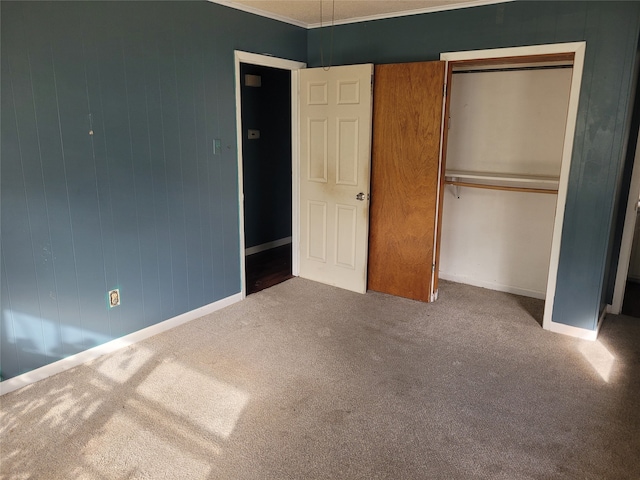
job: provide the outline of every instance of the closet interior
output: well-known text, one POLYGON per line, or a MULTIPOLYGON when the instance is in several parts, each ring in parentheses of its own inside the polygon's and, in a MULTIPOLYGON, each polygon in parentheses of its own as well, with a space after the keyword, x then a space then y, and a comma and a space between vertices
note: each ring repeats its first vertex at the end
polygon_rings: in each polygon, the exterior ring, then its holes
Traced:
POLYGON ((456 62, 450 65, 448 123, 442 205, 439 275, 442 279, 543 299, 546 294, 560 171, 561 167, 572 75, 573 54, 551 58, 530 58, 456 62))

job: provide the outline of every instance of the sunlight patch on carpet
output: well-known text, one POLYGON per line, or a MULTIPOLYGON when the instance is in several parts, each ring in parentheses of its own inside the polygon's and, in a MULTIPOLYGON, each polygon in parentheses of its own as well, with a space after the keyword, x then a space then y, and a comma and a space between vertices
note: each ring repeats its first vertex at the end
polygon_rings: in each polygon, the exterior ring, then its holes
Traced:
POLYGON ((599 341, 590 342, 584 341, 579 345, 578 350, 590 364, 605 382, 609 382, 615 362, 615 356, 599 341))
POLYGON ((173 413, 223 438, 228 438, 233 431, 240 416, 248 401, 248 395, 235 387, 212 377, 196 371, 179 362, 172 362, 159 365, 137 388, 137 392, 146 398, 152 400, 173 413))
POLYGON ((116 355, 109 356, 104 359, 99 361, 97 371, 114 381, 122 384, 128 380, 152 357, 153 353, 149 350, 137 345, 135 349, 131 348, 130 349, 121 351, 116 355))
POLYGON ((210 473, 210 467, 207 460, 195 452, 176 446, 172 438, 164 438, 135 421, 131 416, 124 413, 116 413, 103 427, 100 434, 91 439, 83 449, 82 456, 85 462, 84 468, 98 472, 109 472, 110 478, 184 479, 182 478, 205 479, 210 473), (171 458, 170 462, 162 461, 171 458))

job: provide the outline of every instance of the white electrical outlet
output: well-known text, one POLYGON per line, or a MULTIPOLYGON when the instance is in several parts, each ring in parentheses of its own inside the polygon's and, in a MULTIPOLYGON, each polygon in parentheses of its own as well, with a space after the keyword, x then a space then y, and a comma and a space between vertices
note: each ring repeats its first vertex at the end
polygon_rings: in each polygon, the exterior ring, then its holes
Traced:
POLYGON ((120 296, 119 289, 115 289, 108 292, 109 298, 109 304, 110 308, 120 305, 120 300, 121 302, 120 296))

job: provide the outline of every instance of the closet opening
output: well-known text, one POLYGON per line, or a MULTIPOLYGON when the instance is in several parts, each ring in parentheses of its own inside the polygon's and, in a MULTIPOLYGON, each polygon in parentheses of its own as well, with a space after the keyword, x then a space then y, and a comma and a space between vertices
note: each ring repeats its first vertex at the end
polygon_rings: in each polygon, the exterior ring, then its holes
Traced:
POLYGON ((540 324, 548 328, 551 323, 552 304, 544 304, 554 292, 571 148, 577 108, 576 80, 581 74, 574 71, 574 52, 548 54, 450 60, 447 69, 447 98, 445 108, 441 176, 438 275, 443 279, 524 296, 523 305, 540 324))

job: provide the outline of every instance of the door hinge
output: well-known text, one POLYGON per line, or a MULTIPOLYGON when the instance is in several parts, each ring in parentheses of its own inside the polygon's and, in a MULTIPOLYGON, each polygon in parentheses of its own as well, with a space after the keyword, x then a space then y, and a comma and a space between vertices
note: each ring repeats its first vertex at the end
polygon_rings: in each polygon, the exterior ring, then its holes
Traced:
POLYGON ((448 84, 444 83, 443 88, 443 96, 446 97, 447 93, 447 85, 448 84))
POLYGON ((435 271, 436 265, 434 264, 436 263, 432 264, 432 273, 436 272, 435 271))

